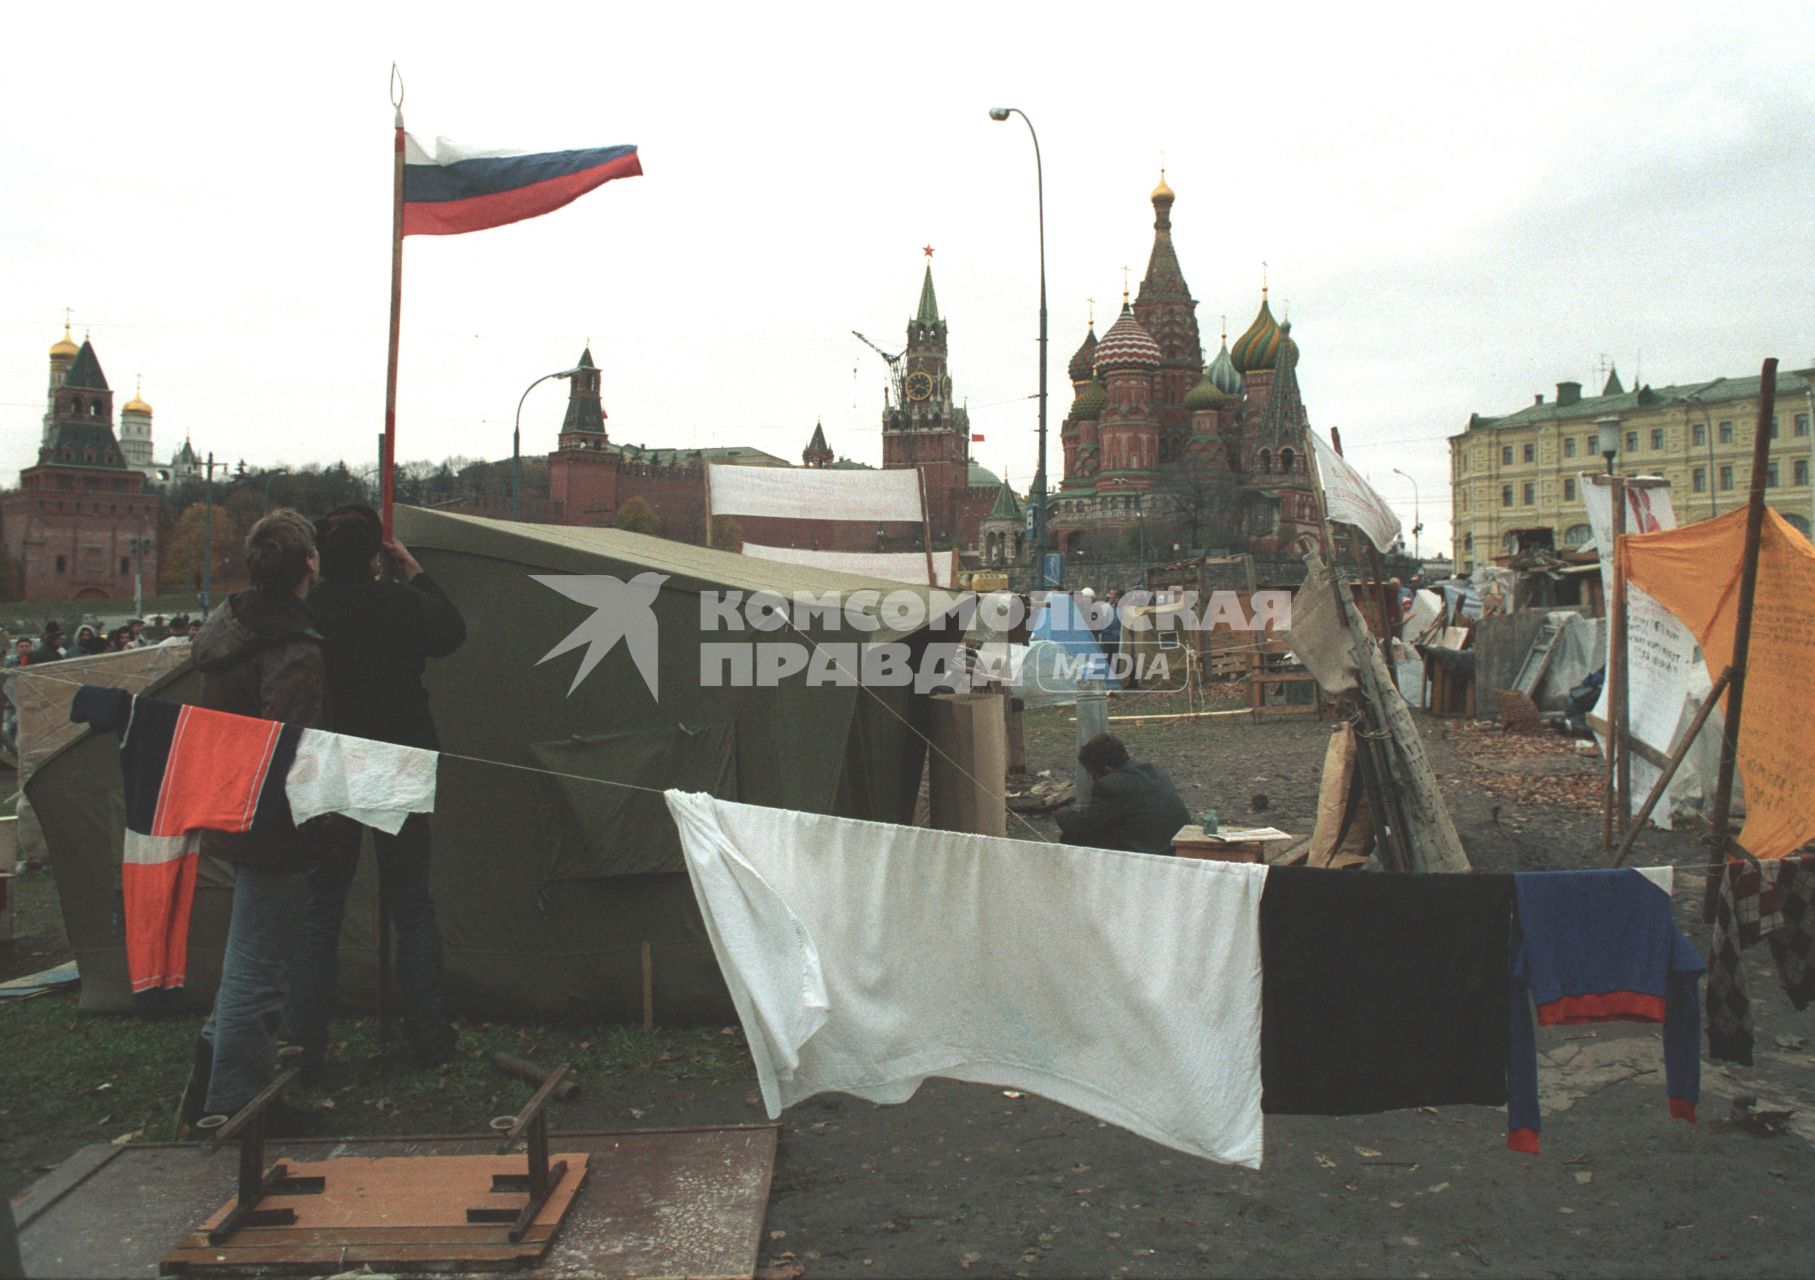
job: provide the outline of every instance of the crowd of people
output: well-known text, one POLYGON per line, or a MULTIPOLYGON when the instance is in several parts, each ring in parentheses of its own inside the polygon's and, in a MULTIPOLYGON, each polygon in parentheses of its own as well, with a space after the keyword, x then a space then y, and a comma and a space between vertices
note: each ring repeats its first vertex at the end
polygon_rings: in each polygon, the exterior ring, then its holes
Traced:
MULTIPOLYGON (((9 670, 163 644, 189 644, 202 627, 204 619, 183 614, 172 617, 154 615, 151 619, 135 618, 109 629, 87 622, 79 624, 72 639, 57 620, 49 620, 36 640, 25 634, 0 642, 5 654, 0 667, 9 670)), ((17 713, 13 678, 8 677, 0 688, 5 707, 0 726, 8 750, 17 743, 17 713)))

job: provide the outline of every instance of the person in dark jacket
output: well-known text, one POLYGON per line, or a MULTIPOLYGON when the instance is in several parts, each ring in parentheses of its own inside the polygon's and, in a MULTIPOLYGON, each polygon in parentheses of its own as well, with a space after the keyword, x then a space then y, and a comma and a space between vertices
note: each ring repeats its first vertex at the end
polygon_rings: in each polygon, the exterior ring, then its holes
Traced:
POLYGON ((61 625, 53 621, 46 624, 39 646, 31 653, 31 664, 36 665, 61 660, 65 655, 65 641, 61 625))
MULTIPOLYGON (((190 1125, 203 1114, 233 1114, 273 1081, 291 971, 300 947, 308 871, 325 853, 325 820, 300 828, 290 826, 237 833, 203 832, 200 852, 235 864, 235 886, 220 984, 181 1109, 183 1122, 190 1125)), ((304 599, 319 570, 312 525, 294 511, 279 509, 258 520, 246 537, 246 560, 253 585, 215 613, 194 643, 194 661, 201 674, 199 706, 313 728, 327 728, 326 675, 319 628, 304 599)), ((310 1114, 278 1101, 266 1114, 267 1135, 293 1135, 311 1128, 310 1114)))
MULTIPOLYGON (((316 525, 324 577, 309 598, 323 625, 329 689, 336 711, 334 729, 347 735, 434 750, 439 742, 422 678, 429 660, 450 655, 464 642, 467 628, 459 611, 401 543, 383 540, 380 519, 370 507, 352 506, 331 513, 316 525)), ((396 970, 406 1042, 419 1065, 437 1065, 451 1056, 457 1040, 445 1002, 442 945, 430 890, 431 831, 428 814, 412 814, 395 836, 373 830, 382 902, 396 934, 396 970)), ((304 1078, 318 1078, 324 1068, 330 1012, 338 981, 337 948, 345 906, 360 852, 360 828, 351 828, 311 877, 302 959, 292 993, 289 1031, 301 1047, 304 1078)))
POLYGON ((1102 732, 1088 740, 1076 757, 1092 778, 1091 796, 1086 804, 1058 809, 1056 816, 1064 843, 1099 848, 1170 854, 1175 834, 1191 821, 1189 812, 1168 777, 1155 766, 1132 762, 1120 738, 1102 732))

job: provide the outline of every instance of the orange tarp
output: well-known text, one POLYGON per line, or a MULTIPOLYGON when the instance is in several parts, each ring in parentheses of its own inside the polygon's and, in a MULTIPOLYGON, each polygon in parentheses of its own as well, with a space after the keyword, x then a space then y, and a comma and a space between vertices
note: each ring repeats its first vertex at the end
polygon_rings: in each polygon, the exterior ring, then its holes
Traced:
MULTIPOLYGON (((1766 508, 1763 522, 1737 761, 1744 788, 1747 819, 1738 841, 1758 858, 1781 858, 1815 837, 1815 547, 1776 512, 1766 508)), ((1732 662, 1747 514, 1743 506, 1722 516, 1664 532, 1631 535, 1621 540, 1621 554, 1629 581, 1650 593, 1683 622, 1699 641, 1712 680, 1732 662)))

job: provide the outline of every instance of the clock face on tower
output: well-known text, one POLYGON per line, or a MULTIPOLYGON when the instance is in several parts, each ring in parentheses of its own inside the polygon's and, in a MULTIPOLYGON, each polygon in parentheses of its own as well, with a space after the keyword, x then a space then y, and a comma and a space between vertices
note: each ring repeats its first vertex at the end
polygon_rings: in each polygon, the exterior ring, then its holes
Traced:
POLYGON ((934 384, 931 375, 923 370, 909 374, 905 384, 907 394, 911 400, 924 401, 931 396, 934 384))

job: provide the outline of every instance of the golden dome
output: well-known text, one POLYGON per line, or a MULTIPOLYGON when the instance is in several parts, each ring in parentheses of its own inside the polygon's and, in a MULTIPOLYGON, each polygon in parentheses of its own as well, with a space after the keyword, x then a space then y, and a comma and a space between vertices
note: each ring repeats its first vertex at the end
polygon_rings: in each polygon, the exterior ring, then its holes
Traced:
POLYGON ((67 324, 62 338, 52 345, 49 350, 49 355, 53 358, 61 357, 73 359, 79 352, 79 347, 73 341, 67 324))
POLYGON ((147 415, 152 414, 152 408, 135 393, 134 397, 128 400, 122 407, 122 413, 143 413, 147 415))
POLYGON ((1159 184, 1152 193, 1151 199, 1155 201, 1165 200, 1170 201, 1175 199, 1175 194, 1165 180, 1165 172, 1162 167, 1159 184))

